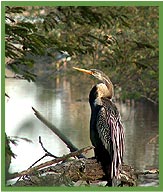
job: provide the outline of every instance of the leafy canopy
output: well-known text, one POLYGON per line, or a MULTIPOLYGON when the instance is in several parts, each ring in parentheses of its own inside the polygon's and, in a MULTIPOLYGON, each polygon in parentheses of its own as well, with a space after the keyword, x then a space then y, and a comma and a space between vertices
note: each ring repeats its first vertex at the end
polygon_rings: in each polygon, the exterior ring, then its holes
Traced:
POLYGON ((110 7, 99 6, 101 7, 71 6, 61 7, 6 7, 6 34, 5 38, 6 48, 6 58, 10 58, 8 64, 14 71, 23 75, 28 80, 35 80, 35 74, 30 71, 34 66, 33 61, 25 56, 28 54, 39 55, 45 54, 48 48, 53 48, 57 51, 63 50, 68 52, 72 58, 70 67, 76 65, 87 68, 98 68, 107 72, 118 87, 123 89, 121 98, 137 98, 144 97, 158 103, 158 66, 159 56, 158 33, 158 7, 151 6, 145 7, 126 7, 120 6, 114 7, 110 7), (25 19, 17 19, 16 16, 20 16, 25 19), (23 64, 25 67, 21 67, 23 64))

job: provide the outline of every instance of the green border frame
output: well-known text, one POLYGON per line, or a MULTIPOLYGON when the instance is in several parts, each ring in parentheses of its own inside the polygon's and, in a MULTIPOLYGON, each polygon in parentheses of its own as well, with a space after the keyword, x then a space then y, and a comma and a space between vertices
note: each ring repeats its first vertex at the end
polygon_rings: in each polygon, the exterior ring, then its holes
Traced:
MULTIPOLYGON (((1 112, 1 147, 2 145, 1 153, 1 157, 6 157, 5 156, 5 150, 4 146, 5 140, 5 83, 5 40, 4 42, 5 36, 5 22, 4 18, 5 12, 5 6, 158 6, 159 8, 159 47, 160 53, 163 52, 163 41, 163 2, 159 1, 102 1, 11 1, 1 1, 1 40, 2 38, 1 45, 1 56, 2 54, 1 61, 2 65, 1 66, 1 107, 2 105, 1 112)), ((159 183, 159 187, 122 187, 124 188, 117 187, 113 188, 95 187, 5 187, 5 179, 3 175, 5 175, 5 159, 1 158, 1 190, 4 191, 156 191, 163 191, 163 182, 161 182, 163 179, 162 172, 160 171, 159 176, 160 180, 159 183)), ((163 125, 163 120, 160 118, 163 113, 161 106, 163 106, 161 99, 163 95, 161 87, 161 83, 163 80, 163 75, 161 78, 161 73, 163 73, 163 63, 161 66, 161 61, 163 61, 163 54, 159 54, 159 132, 160 138, 162 135, 161 125, 163 125)), ((160 162, 163 162, 162 154, 159 147, 159 155, 160 153, 159 162, 160 162)), ((162 144, 161 139, 159 139, 159 146, 163 145, 162 144)), ((160 164, 159 169, 162 170, 162 165, 160 164)))

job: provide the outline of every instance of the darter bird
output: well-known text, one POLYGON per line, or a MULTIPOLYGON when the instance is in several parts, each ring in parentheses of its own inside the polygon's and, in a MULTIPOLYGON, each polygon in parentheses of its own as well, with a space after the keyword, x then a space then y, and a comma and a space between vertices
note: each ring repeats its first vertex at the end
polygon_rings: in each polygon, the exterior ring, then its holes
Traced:
POLYGON ((112 83, 108 77, 101 71, 96 69, 92 69, 88 70, 75 67, 73 68, 77 70, 93 76, 98 79, 100 83, 94 86, 91 90, 89 96, 89 101, 91 109, 90 130, 90 137, 92 144, 95 148, 94 149, 95 157, 101 164, 107 180, 108 182, 107 186, 113 186, 114 184, 113 179, 118 179, 121 167, 123 162, 124 146, 124 129, 121 120, 120 114, 116 106, 112 100, 114 93, 114 88, 112 83))

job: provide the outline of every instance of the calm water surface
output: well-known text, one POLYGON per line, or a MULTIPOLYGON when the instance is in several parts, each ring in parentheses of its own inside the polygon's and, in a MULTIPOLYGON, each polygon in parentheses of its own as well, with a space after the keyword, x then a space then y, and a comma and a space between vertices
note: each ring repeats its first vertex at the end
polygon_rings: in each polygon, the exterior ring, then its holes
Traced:
MULTIPOLYGON (((92 85, 91 81, 89 86, 83 83, 82 86, 78 77, 74 77, 78 83, 74 84, 68 80, 69 78, 64 77, 42 83, 29 83, 24 80, 6 79, 6 92, 10 97, 10 99, 6 99, 6 113, 5 117, 6 127, 6 132, 8 136, 16 136, 30 139, 32 142, 27 142, 23 140, 19 139, 17 146, 12 145, 13 152, 17 155, 16 159, 13 159, 10 167, 10 172, 18 172, 26 169, 37 160, 45 154, 41 147, 38 140, 39 136, 41 136, 44 147, 57 156, 61 156, 69 152, 64 143, 36 118, 31 108, 31 106, 35 108, 67 136, 72 142, 75 145, 79 148, 85 147, 91 145, 89 137, 89 128, 90 110, 88 100, 89 91, 92 85)), ((158 155, 159 151, 158 144, 158 107, 152 105, 148 103, 117 103, 117 107, 119 108, 125 128, 125 134, 126 138, 125 141, 126 149, 124 162, 139 170, 158 168, 158 155), (154 140, 150 140, 155 137, 157 138, 154 140)), ((93 156, 93 151, 92 151, 86 155, 89 157, 93 156)))

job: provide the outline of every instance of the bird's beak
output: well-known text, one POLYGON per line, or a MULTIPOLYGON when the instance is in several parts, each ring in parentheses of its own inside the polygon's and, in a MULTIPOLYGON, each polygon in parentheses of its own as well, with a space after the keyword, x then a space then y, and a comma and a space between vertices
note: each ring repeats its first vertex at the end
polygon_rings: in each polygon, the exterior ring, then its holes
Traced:
POLYGON ((90 70, 82 69, 83 68, 72 67, 75 69, 81 72, 83 72, 87 74, 92 75, 94 73, 90 70))

